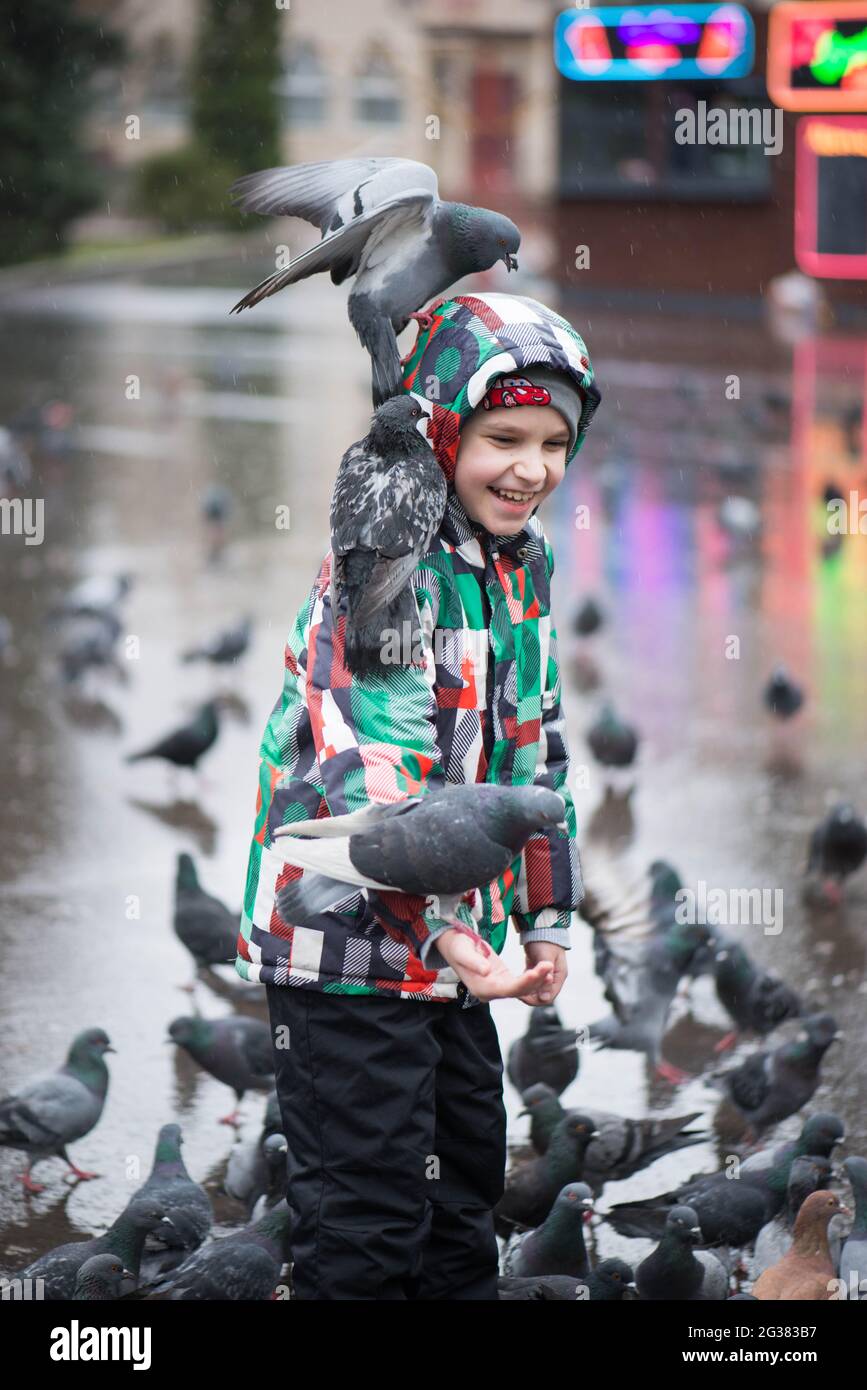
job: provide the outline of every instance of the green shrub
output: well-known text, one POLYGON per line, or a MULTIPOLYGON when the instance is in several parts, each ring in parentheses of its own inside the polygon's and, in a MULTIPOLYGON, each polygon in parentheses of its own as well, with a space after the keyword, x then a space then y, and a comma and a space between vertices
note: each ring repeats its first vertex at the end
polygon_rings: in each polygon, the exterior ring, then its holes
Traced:
POLYGON ((186 147, 152 156, 142 164, 136 172, 133 196, 134 210, 143 216, 158 219, 170 232, 209 227, 241 229, 249 220, 232 205, 228 189, 238 172, 227 164, 210 156, 208 152, 193 144, 186 147))

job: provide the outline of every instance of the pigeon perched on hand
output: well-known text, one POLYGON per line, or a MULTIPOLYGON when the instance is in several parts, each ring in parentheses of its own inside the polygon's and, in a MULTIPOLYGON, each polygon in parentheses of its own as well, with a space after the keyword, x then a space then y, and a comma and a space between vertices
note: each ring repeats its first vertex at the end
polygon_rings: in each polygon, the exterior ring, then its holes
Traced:
POLYGON ((174 914, 174 930, 179 939, 192 956, 197 968, 204 968, 217 964, 235 962, 240 914, 231 912, 220 900, 204 891, 199 883, 194 863, 189 853, 180 853, 177 862, 174 914))
POLYGON ((126 761, 132 763, 153 758, 164 760, 176 767, 195 769, 202 756, 213 746, 219 731, 218 707, 216 701, 207 701, 190 721, 144 750, 127 756, 126 761))
POLYGON ((198 661, 207 661, 215 665, 228 665, 236 663, 248 650, 254 622, 250 616, 244 616, 236 626, 219 632, 200 647, 189 649, 182 655, 181 660, 186 664, 198 661))
POLYGON ((565 823, 565 804, 559 794, 545 787, 478 783, 453 785, 389 804, 373 803, 348 815, 290 823, 276 829, 273 849, 291 864, 313 872, 285 885, 277 894, 277 905, 283 920, 300 926, 354 892, 353 885, 381 891, 394 890, 439 898, 439 916, 463 928, 456 914, 460 899, 470 890, 490 882, 509 866, 534 832, 565 823))
POLYGON ((728 1274, 721 1260, 711 1252, 694 1249, 704 1240, 695 1210, 686 1205, 673 1207, 668 1215, 664 1232, 657 1248, 636 1269, 635 1280, 640 1299, 647 1300, 695 1301, 725 1300, 728 1290, 728 1274))
POLYGON ((843 881, 859 869, 867 856, 867 825, 851 804, 841 804, 834 807, 813 831, 810 841, 807 870, 807 888, 817 884, 826 901, 836 906, 842 901, 843 881))
POLYGON ((740 1066, 720 1076, 720 1086, 748 1125, 753 1135, 758 1137, 769 1127, 795 1113, 808 1103, 818 1086, 820 1065, 827 1050, 839 1036, 836 1020, 829 1014, 814 1014, 806 1017, 796 1038, 772 1051, 758 1051, 740 1066))
POLYGON ((828 1245, 828 1224, 834 1215, 849 1213, 835 1194, 827 1190, 820 1190, 807 1197, 800 1209, 795 1224, 791 1249, 775 1264, 761 1274, 751 1290, 758 1301, 828 1301, 834 1291, 837 1276, 828 1245))
POLYGON ((148 1234, 171 1224, 158 1202, 152 1197, 136 1197, 126 1206, 121 1214, 103 1235, 88 1240, 67 1243, 45 1253, 18 1274, 18 1279, 44 1279, 44 1298, 51 1301, 72 1299, 79 1270, 94 1256, 110 1252, 138 1280, 142 1253, 148 1234))
POLYGON ((31 1180, 30 1172, 33 1162, 55 1155, 61 1157, 79 1180, 100 1176, 77 1168, 66 1152, 66 1145, 88 1134, 94 1127, 102 1114, 109 1082, 108 1069, 103 1059, 105 1053, 115 1051, 103 1029, 94 1028, 81 1033, 72 1042, 65 1065, 50 1076, 35 1080, 0 1102, 0 1146, 23 1150, 29 1155, 25 1171, 20 1177, 27 1191, 37 1193, 45 1189, 31 1180))
MULTIPOLYGON (((258 1019, 235 1016, 209 1020, 197 1015, 176 1018, 169 1026, 170 1037, 165 1040, 181 1046, 210 1074, 233 1089, 239 1106, 247 1089, 268 1090, 272 1089, 275 1067, 270 1027, 258 1019)), ((237 1126, 238 1106, 234 1111, 219 1122, 237 1126)))
MULTIPOLYGON (((414 397, 407 393, 385 402, 374 414, 368 435, 348 448, 341 461, 331 501, 332 597, 336 610, 345 594, 347 614, 345 644, 346 664, 355 675, 385 674, 389 657, 383 641, 418 632, 419 610, 409 580, 438 532, 447 500, 447 482, 434 453, 417 428, 425 413, 414 397)), ((414 656, 410 650, 401 664, 420 658, 420 645, 414 656)), ((411 647, 420 643, 420 635, 412 635, 411 647)))
POLYGON ((531 1009, 526 1032, 510 1045, 507 1063, 507 1074, 514 1087, 522 1094, 532 1087, 539 1085, 556 1096, 562 1093, 575 1078, 579 1071, 578 1030, 563 1028, 555 1006, 551 1005, 531 1009))
POLYGON ((483 272, 501 260, 509 271, 516 268, 521 233, 509 218, 486 209, 439 200, 436 174, 428 165, 408 159, 368 157, 268 169, 242 177, 231 188, 238 206, 245 212, 298 217, 320 228, 321 240, 249 291, 231 310, 236 313, 315 273, 329 271, 334 285, 356 277, 347 302, 350 321, 371 359, 373 403, 375 407, 401 391, 401 362, 396 338, 412 318, 430 325, 420 308, 466 275, 483 272))
POLYGON ((85 1262, 78 1271, 72 1296, 74 1301, 114 1301, 136 1288, 136 1280, 132 1272, 125 1269, 123 1263, 111 1252, 93 1256, 85 1262))

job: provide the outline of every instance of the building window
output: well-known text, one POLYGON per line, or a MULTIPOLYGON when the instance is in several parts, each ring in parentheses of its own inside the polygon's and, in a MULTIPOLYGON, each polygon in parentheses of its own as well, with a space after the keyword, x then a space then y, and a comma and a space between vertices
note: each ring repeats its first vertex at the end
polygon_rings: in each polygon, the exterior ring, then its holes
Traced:
POLYGON ((582 84, 565 80, 561 88, 560 189, 564 196, 641 196, 686 201, 718 197, 749 202, 771 197, 773 161, 760 142, 746 142, 744 133, 760 129, 761 111, 773 112, 762 83, 748 79, 731 81, 716 88, 712 83, 582 84), (707 130, 707 117, 713 110, 725 113, 726 124, 736 137, 728 143, 679 143, 675 135, 684 129, 684 112, 691 112, 697 129, 707 130), (744 118, 729 119, 729 114, 741 110, 744 118))
POLYGON ((372 53, 357 74, 355 89, 355 114, 358 121, 365 124, 396 124, 401 121, 403 113, 403 103, 399 78, 390 60, 381 53, 372 53))
POLYGON ((161 32, 154 38, 143 73, 144 83, 142 105, 150 123, 173 125, 186 119, 188 108, 185 68, 178 55, 173 36, 167 32, 161 32))
POLYGON ((284 72, 277 84, 277 91, 283 102, 282 119, 286 126, 316 125, 325 122, 327 107, 327 81, 316 47, 310 41, 302 41, 294 44, 284 65, 284 72))

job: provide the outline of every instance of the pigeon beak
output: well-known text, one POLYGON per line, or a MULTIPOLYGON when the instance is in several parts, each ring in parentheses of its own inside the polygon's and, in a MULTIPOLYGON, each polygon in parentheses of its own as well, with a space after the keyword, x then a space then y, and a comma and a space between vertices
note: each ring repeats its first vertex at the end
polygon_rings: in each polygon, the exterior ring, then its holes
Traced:
POLYGON ((109 1044, 103 1049, 104 1053, 116 1053, 117 1050, 109 1044))
POLYGON ((568 831, 568 824, 564 819, 563 821, 557 822, 555 826, 558 830, 568 831))
POLYGON ((518 1117, 522 1117, 530 1114, 529 1109, 523 1109, 518 1112, 518 1117))
POLYGON ((164 1215, 161 1219, 161 1224, 165 1223, 174 1228, 175 1223, 171 1221, 169 1217, 164 1215))
POLYGON ((510 253, 507 252, 501 259, 509 272, 518 269, 518 262, 516 257, 510 253))

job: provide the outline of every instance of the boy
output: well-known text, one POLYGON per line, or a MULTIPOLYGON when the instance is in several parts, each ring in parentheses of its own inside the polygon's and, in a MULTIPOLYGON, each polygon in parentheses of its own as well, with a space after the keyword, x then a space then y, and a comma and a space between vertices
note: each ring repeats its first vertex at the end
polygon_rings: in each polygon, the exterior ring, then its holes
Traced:
POLYGON ((426 436, 450 485, 440 534, 412 578, 421 621, 425 659, 407 665, 383 664, 381 677, 353 678, 342 661, 345 612, 331 612, 329 552, 286 644, 284 689, 261 741, 260 793, 236 963, 242 978, 265 981, 275 1042, 276 1084, 289 1151, 287 1198, 292 1216, 293 1286, 299 1299, 497 1299, 497 1250, 491 1211, 503 1192, 506 1138, 500 1050, 487 999, 515 995, 531 1005, 553 1001, 565 980, 569 922, 582 897, 554 633, 548 612, 553 556, 534 510, 562 479, 600 399, 583 341, 563 318, 530 298, 492 293, 443 300, 430 307, 402 379, 425 410, 426 436), (510 914, 515 917, 527 965, 517 978, 500 963, 485 977, 472 939, 435 917, 435 903, 396 892, 357 894, 302 928, 281 920, 274 896, 297 871, 271 848, 274 828, 291 821, 353 812, 370 801, 390 802, 443 785, 473 781, 548 785, 566 800, 568 830, 534 835, 512 867, 461 907, 461 919, 500 955, 510 914))

